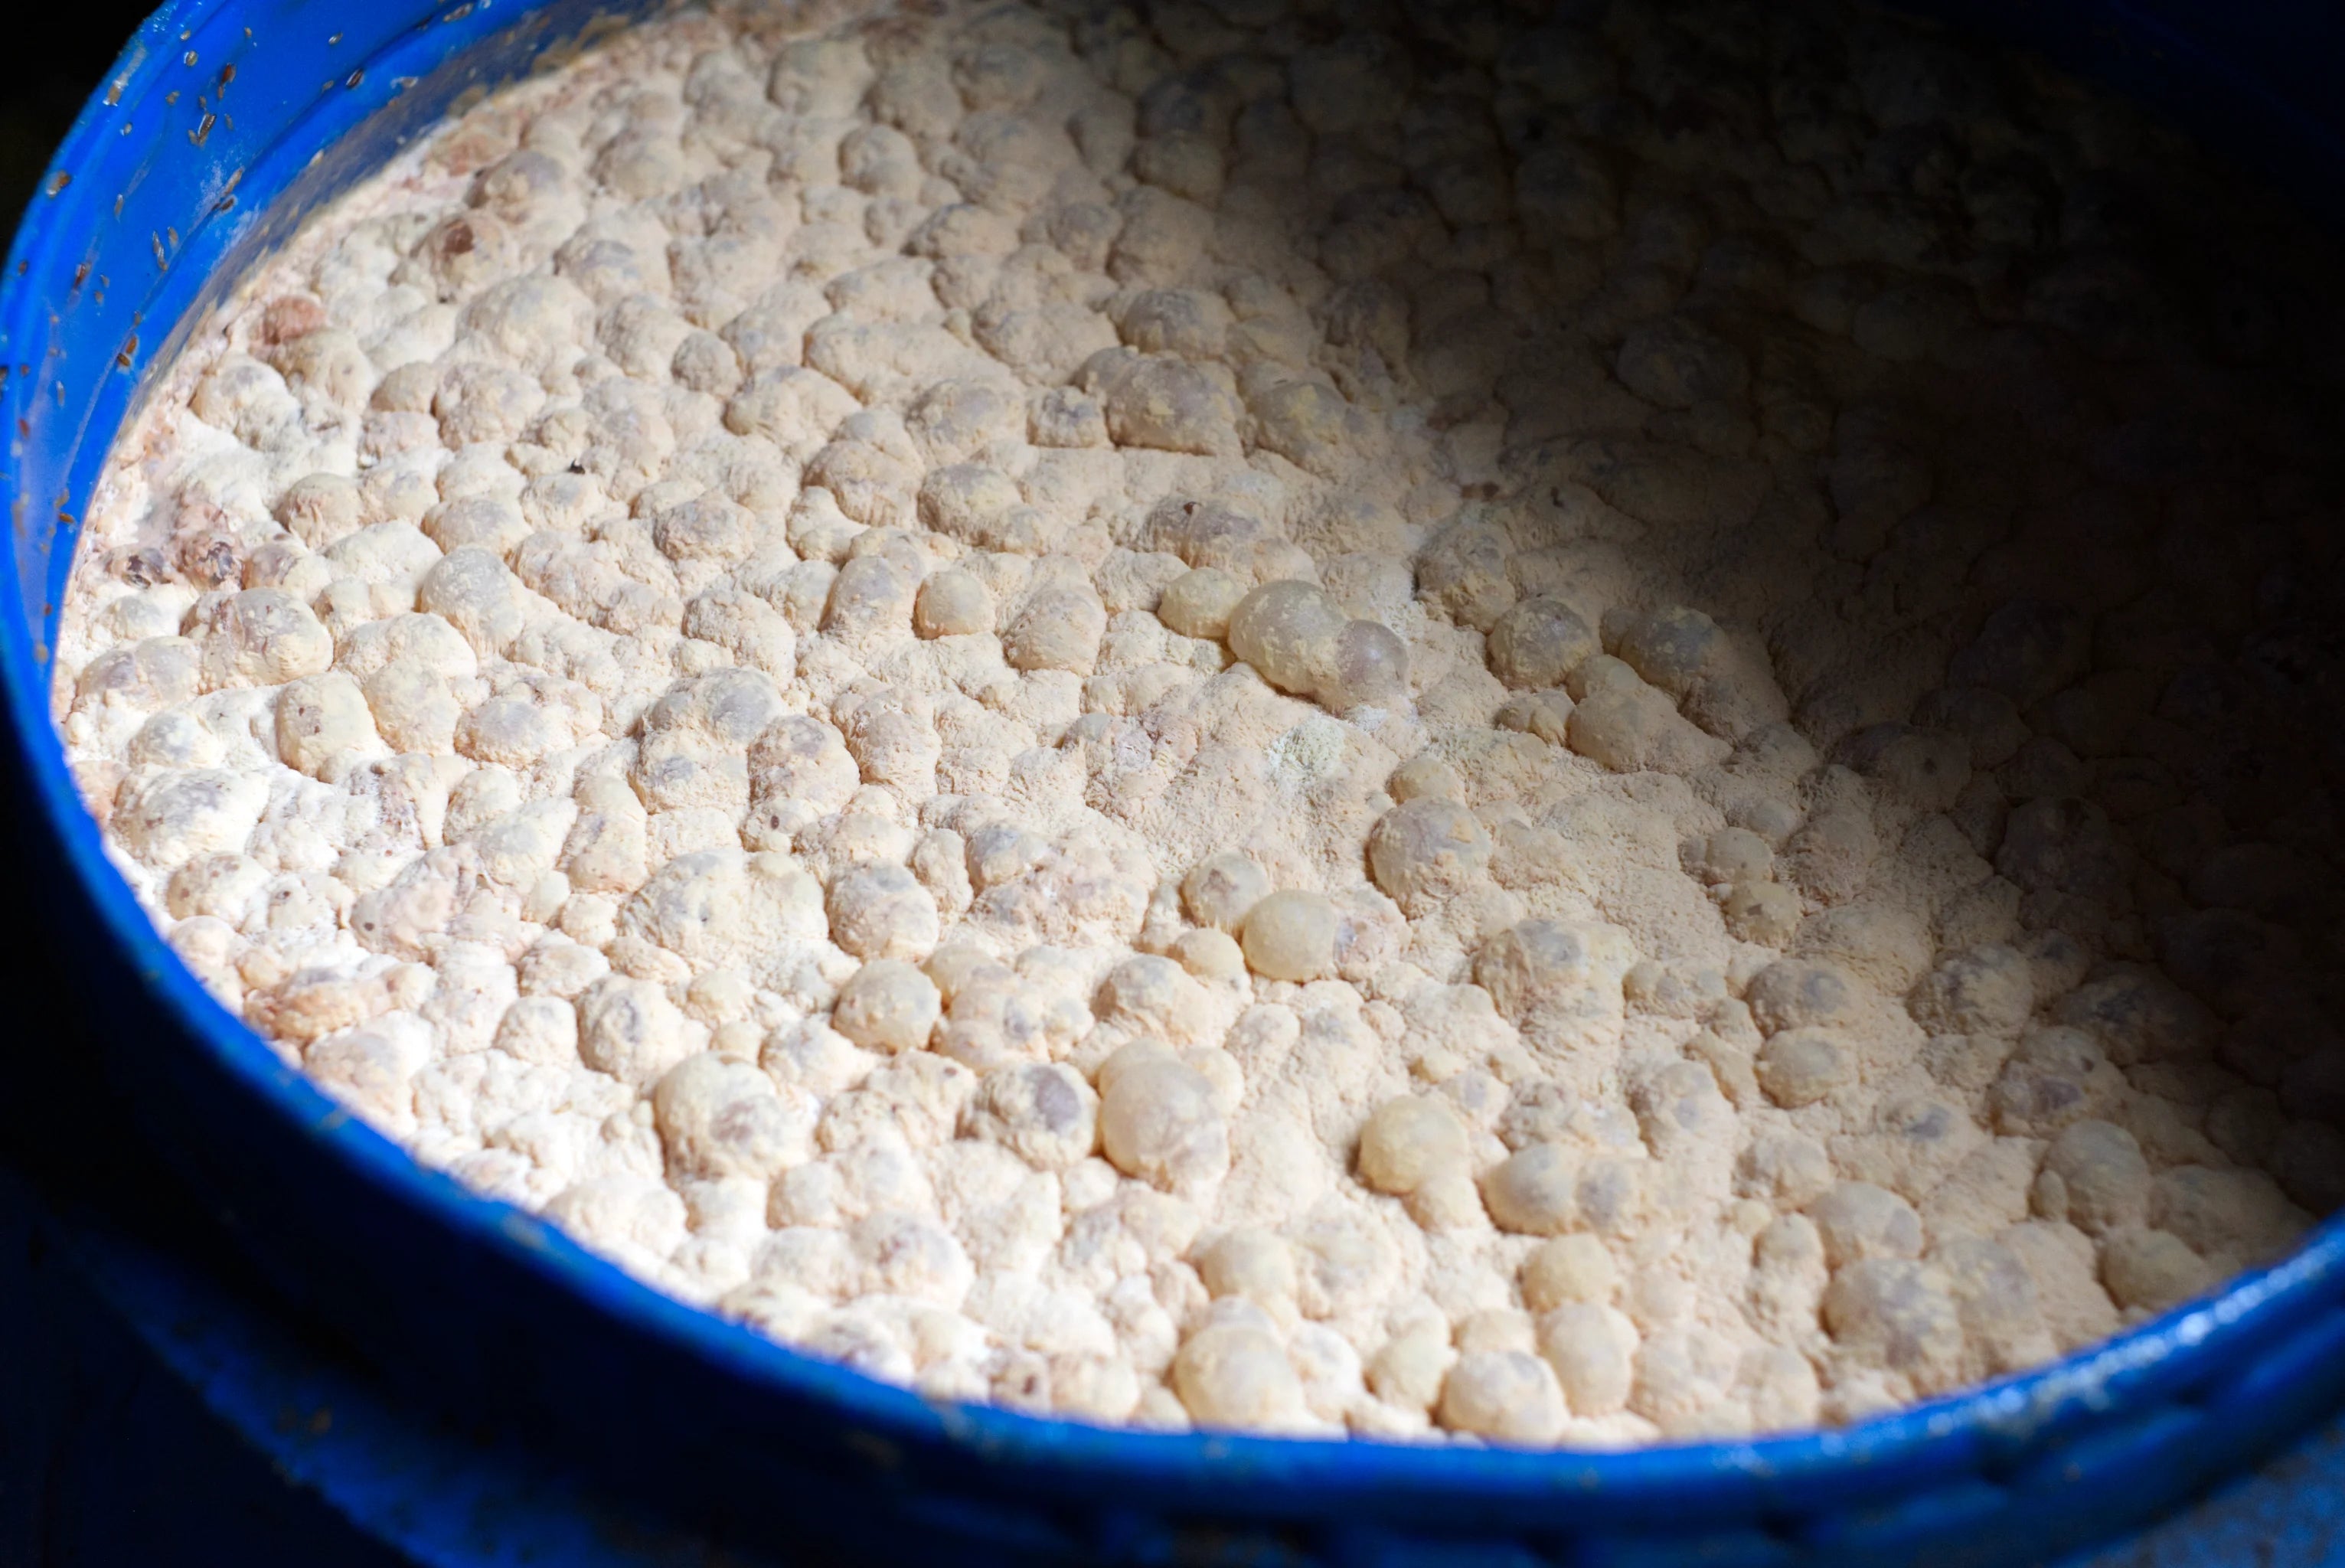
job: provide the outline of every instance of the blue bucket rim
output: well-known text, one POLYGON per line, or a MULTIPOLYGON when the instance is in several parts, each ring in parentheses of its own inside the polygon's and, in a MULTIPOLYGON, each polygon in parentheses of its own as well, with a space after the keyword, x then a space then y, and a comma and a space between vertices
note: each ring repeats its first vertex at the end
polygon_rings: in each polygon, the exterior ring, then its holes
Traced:
MULTIPOLYGON (((222 1074, 310 1138, 378 1196, 563 1287, 619 1329, 663 1340, 752 1386, 828 1403, 870 1437, 918 1447, 939 1442, 1039 1476, 1134 1482, 1213 1496, 1238 1509, 1287 1493, 1515 1503, 1563 1500, 1679 1519, 1799 1506, 1803 1493, 1861 1478, 1883 1486, 1883 1500, 1946 1473, 2023 1471, 2046 1441, 2074 1426, 2196 1387, 2253 1353, 2261 1336, 2330 1302, 2345 1257, 2345 1214, 2322 1221, 2290 1256, 2099 1344, 2033 1369, 1847 1425, 1735 1441, 1664 1443, 1626 1450, 1528 1449, 1446 1441, 1264 1437, 1222 1431, 1156 1432, 1027 1415, 996 1406, 939 1402, 810 1356, 658 1291, 523 1209, 476 1195, 413 1157, 331 1100, 206 992, 167 945, 107 856, 71 777, 50 716, 47 647, 13 611, 0 626, 0 679, 13 746, 36 809, 100 921, 156 1000, 222 1074)), ((19 226, 0 280, 0 341, 37 342, 61 223, 87 196, 44 180, 19 226)), ((126 103, 180 37, 234 0, 171 0, 139 27, 60 146, 51 170, 72 170, 89 161, 109 120, 108 90, 126 103)), ((423 66, 485 41, 534 9, 527 0, 454 5, 431 40, 411 29, 367 61, 369 82, 337 99, 345 123, 376 113, 415 79, 371 67, 409 49, 423 66)), ((298 115, 269 146, 280 164, 327 146, 301 139, 315 110, 298 115)), ((5 552, 0 585, 22 604, 17 558, 5 552)), ((12 417, 39 383, 5 377, 12 417)), ((80 471, 93 463, 85 429, 71 450, 80 471)))

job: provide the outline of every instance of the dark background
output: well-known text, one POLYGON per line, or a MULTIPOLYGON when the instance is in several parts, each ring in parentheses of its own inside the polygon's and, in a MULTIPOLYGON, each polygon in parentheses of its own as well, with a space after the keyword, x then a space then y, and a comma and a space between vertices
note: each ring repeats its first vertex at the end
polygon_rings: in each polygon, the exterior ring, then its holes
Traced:
MULTIPOLYGON (((0 1103, 0 1568, 204 1568, 231 1561, 271 1568, 397 1568, 390 1553, 359 1537, 320 1502, 278 1481, 261 1456, 229 1440, 184 1386, 159 1368, 44 1238, 37 1192, 76 1186, 93 1173, 48 1169, 47 1149, 0 1103)), ((0 249, 5 249, 57 144, 152 5, 141 0, 29 0, 7 8, 6 71, 0 78, 0 249)), ((39 1045, 49 1058, 74 1055, 77 1021, 62 1014, 22 867, 0 868, 0 993, 9 997, 7 1035, 39 1045)), ((22 1106, 49 1086, 41 1074, 15 1074, 0 1097, 22 1106)), ((0 777, 0 810, 14 811, 13 779, 0 777)))
POLYGON ((12 238, 16 219, 58 142, 130 35, 154 6, 138 0, 25 0, 23 8, 10 7, 5 78, 0 78, 0 245, 12 238))

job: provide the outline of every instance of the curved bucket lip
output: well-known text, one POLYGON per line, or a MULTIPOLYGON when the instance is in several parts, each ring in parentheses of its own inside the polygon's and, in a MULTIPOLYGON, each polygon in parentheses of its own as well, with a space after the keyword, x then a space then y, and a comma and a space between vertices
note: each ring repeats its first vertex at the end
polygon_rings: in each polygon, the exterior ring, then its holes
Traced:
MULTIPOLYGON (((2255 1351, 2259 1331, 2330 1300, 2345 1254, 2345 1215, 2322 1222, 2290 1257, 2095 1347, 2030 1371, 1838 1429, 1621 1451, 1525 1450, 1333 1439, 1280 1439, 1217 1432, 1157 1433, 1029 1416, 995 1407, 940 1403, 801 1353, 657 1291, 522 1209, 471 1193, 450 1176, 427 1168, 330 1099, 210 996, 168 949, 107 857, 69 773, 50 715, 47 651, 13 606, 24 603, 19 562, 13 550, 0 565, 11 607, 0 626, 0 687, 29 799, 119 953, 208 1064, 361 1179, 382 1201, 424 1214, 464 1245, 491 1248, 585 1299, 619 1330, 655 1338, 755 1386, 826 1403, 870 1437, 919 1449, 942 1445, 1045 1481, 1118 1481, 1210 1497, 1219 1511, 1283 1514, 1334 1498, 1358 1499, 1364 1525, 1384 1512, 1377 1502, 1577 1503, 1575 1524, 1637 1518, 1688 1522, 1792 1516, 1859 1487, 1882 1502, 1950 1473, 2024 1474, 2044 1436, 2194 1385, 2255 1351)), ((36 194, 0 277, 0 342, 33 343, 66 265, 49 243, 65 211, 36 194)), ((139 29, 107 79, 118 93, 154 56, 234 0, 173 0, 139 29)), ((541 6, 527 0, 494 14, 486 2, 455 6, 442 35, 481 42, 541 6)), ((52 168, 78 168, 96 149, 110 112, 102 90, 86 105, 52 168)), ((331 138, 303 139, 318 124, 304 111, 254 163, 297 170, 331 138)), ((421 65, 450 54, 411 28, 366 64, 413 48, 421 65)), ((345 127, 401 91, 396 84, 350 97, 345 127)), ((41 383, 6 377, 11 417, 41 383)), ((68 449, 79 473, 95 471, 87 431, 68 449)), ((1 478, 22 506, 19 441, 1 478)))

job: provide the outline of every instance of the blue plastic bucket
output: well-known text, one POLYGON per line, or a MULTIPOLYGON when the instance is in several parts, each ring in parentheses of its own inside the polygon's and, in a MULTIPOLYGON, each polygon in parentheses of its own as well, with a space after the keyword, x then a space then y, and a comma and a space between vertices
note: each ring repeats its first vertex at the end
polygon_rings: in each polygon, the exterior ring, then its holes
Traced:
MULTIPOLYGON (((291 1072, 178 966, 103 854, 48 719, 46 654, 80 509, 147 377, 234 280, 319 201, 374 168, 460 98, 634 5, 516 0, 183 0, 147 23, 76 125, 19 231, 0 293, 9 455, 0 483, 13 529, 0 567, 0 658, 25 879, 103 1044, 102 1077, 172 1173, 311 1331, 330 1334, 406 1407, 503 1436, 598 1494, 754 1552, 829 1543, 894 1560, 1020 1563, 1975 1563, 2041 1560, 2142 1522, 2299 1431, 2345 1394, 2345 1227, 2332 1220, 2292 1258, 2079 1358, 1841 1431, 1606 1455, 1121 1432, 925 1400, 809 1359, 657 1295, 532 1217, 421 1169, 291 1072)), ((2205 13, 1985 5, 1939 9, 2106 71, 2315 200, 2345 189, 2345 139, 2312 108, 2345 25, 2272 5, 2205 13)))

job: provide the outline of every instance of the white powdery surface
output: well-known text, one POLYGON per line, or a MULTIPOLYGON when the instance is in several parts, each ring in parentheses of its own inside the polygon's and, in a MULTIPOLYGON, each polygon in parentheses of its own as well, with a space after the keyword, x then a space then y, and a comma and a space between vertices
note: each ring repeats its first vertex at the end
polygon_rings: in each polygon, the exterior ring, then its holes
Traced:
POLYGON ((2330 316, 2293 240, 2227 200, 2218 176, 2101 101, 1867 15, 1626 5, 1569 24, 1462 6, 1314 11, 1223 4, 670 16, 476 107, 310 224, 193 344, 116 453, 81 549, 57 656, 56 719, 116 860, 192 972, 324 1086, 425 1162, 548 1217, 661 1288, 924 1393, 1111 1422, 1604 1446, 1839 1422, 2043 1361, 2274 1257, 2345 1194, 2336 987, 2330 316))

